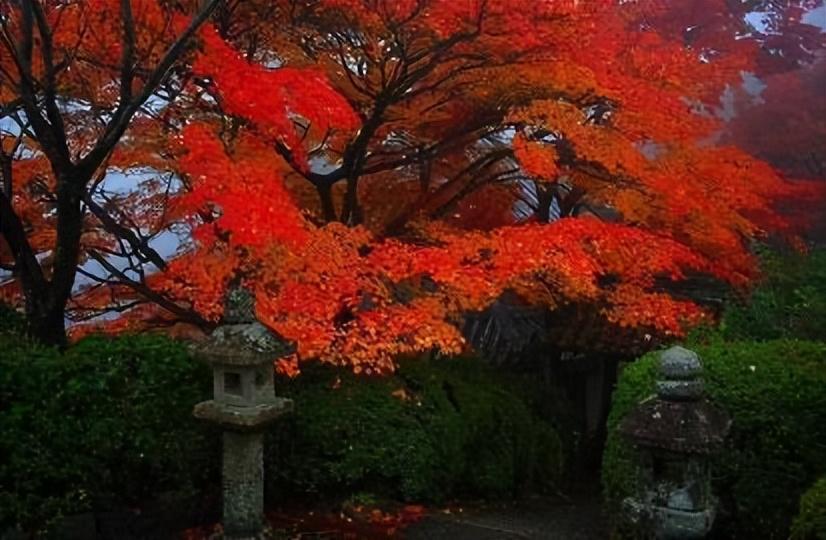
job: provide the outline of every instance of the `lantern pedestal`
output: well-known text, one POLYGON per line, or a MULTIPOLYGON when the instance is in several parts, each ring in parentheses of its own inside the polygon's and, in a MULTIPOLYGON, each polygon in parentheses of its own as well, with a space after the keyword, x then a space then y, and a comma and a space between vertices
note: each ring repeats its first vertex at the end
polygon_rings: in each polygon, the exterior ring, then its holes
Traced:
POLYGON ((275 403, 249 407, 229 405, 212 400, 196 404, 193 414, 197 418, 215 423, 225 429, 223 436, 222 481, 224 538, 234 540, 258 539, 264 525, 264 505, 263 429, 283 415, 292 411, 292 401, 278 397, 275 403))
POLYGON ((228 431, 223 434, 223 465, 222 469, 223 479, 222 484, 224 506, 223 511, 224 537, 235 539, 255 538, 260 534, 263 524, 263 482, 264 478, 263 463, 263 434, 259 432, 240 433, 228 431))

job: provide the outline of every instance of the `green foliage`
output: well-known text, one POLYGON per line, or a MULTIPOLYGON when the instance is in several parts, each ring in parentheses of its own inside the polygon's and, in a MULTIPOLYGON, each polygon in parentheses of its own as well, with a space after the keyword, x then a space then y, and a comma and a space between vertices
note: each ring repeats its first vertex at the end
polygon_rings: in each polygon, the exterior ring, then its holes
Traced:
POLYGON ((344 370, 315 365, 279 390, 297 401, 296 414, 285 430, 275 435, 269 458, 271 489, 310 493, 340 494, 367 493, 418 501, 439 501, 453 496, 512 497, 525 487, 548 488, 559 482, 563 469, 563 446, 554 428, 535 413, 527 384, 509 383, 471 358, 404 361, 396 375, 382 378, 360 378, 344 370))
POLYGON ((826 249, 819 249, 805 255, 796 253, 783 255, 772 251, 762 252, 764 280, 754 291, 747 302, 728 306, 720 326, 720 335, 731 340, 765 340, 787 338, 826 340, 826 249))
POLYGON ((190 359, 183 345, 159 336, 89 337, 63 353, 26 342, 16 335, 0 336, 0 456, 0 525, 15 523, 40 527, 63 514, 142 502, 170 492, 185 493, 202 486, 218 470, 218 441, 191 417, 192 405, 210 393, 209 376, 205 367, 190 359))
POLYGON ((25 320, 21 314, 6 304, 0 303, 0 334, 7 333, 11 333, 22 334, 25 327, 25 320))
MULTIPOLYGON (((44 530, 62 516, 92 510, 102 510, 188 495, 217 484, 221 445, 216 432, 192 419, 192 405, 211 396, 209 369, 190 358, 183 344, 158 336, 89 337, 61 353, 10 333, 0 333, 0 495, 0 530, 17 522, 25 528, 44 530)), ((316 365, 278 390, 296 399, 296 414, 272 428, 267 457, 269 487, 274 490, 341 496, 361 501, 384 496, 423 501, 459 496, 512 497, 522 488, 552 488, 561 480, 565 453, 556 429, 536 411, 550 405, 532 384, 504 378, 471 359, 407 361, 396 375, 383 378, 358 378, 349 371, 316 365)))
MULTIPOLYGON (((765 342, 727 342, 713 339, 710 343, 690 345, 702 357, 708 395, 715 402, 727 410, 734 420, 725 451, 715 461, 715 491, 721 498, 722 510, 719 521, 722 537, 765 538, 786 538, 801 493, 818 477, 826 472, 826 371, 826 343, 785 340, 765 342)), ((609 435, 603 460, 603 481, 606 498, 611 508, 616 512, 622 499, 635 491, 635 474, 630 445, 617 434, 618 424, 638 402, 653 394, 657 367, 657 355, 653 352, 624 369, 618 384, 608 422, 609 435)))
POLYGON ((826 475, 817 481, 811 488, 804 493, 800 500, 800 512, 793 522, 791 540, 826 540, 826 475))

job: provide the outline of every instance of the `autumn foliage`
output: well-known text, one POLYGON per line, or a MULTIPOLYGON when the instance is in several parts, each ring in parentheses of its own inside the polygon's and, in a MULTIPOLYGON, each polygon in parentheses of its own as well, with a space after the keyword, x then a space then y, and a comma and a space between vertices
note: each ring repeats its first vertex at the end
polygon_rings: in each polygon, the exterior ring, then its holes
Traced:
MULTIPOLYGON (((153 179, 134 192, 112 198, 137 229, 181 232, 184 241, 176 256, 141 277, 115 275, 80 294, 77 307, 137 303, 114 326, 132 326, 179 320, 186 310, 207 327, 221 320, 221 298, 229 283, 240 277, 256 291, 259 318, 295 346, 296 353, 280 366, 293 373, 301 360, 318 359, 369 372, 391 370, 398 356, 433 349, 455 354, 467 347, 459 328, 464 313, 483 310, 508 290, 527 303, 554 309, 573 303, 596 306, 610 324, 678 335, 707 316, 698 304, 672 296, 663 285, 694 273, 709 274, 736 287, 746 287, 756 274, 748 242, 770 231, 793 235, 789 222, 774 209, 777 201, 821 196, 817 185, 791 181, 739 148, 713 144, 723 126, 713 113, 723 90, 761 59, 759 39, 743 39, 733 24, 709 24, 688 42, 663 16, 676 2, 637 3, 517 0, 251 0, 226 3, 199 32, 164 106, 138 117, 108 164, 108 171, 150 171, 153 179), (163 300, 161 312, 140 302, 147 290, 163 300), (156 178, 166 174, 179 180, 162 184, 156 178)), ((22 186, 14 202, 31 224, 38 252, 50 246, 48 211, 22 186)), ((50 175, 36 151, 14 160, 15 174, 33 183, 50 175)), ((118 242, 91 217, 83 244, 100 252, 118 242)), ((140 42, 151 58, 156 15, 151 0, 144 0, 140 42)), ((118 64, 118 48, 91 44, 98 65, 118 64)), ((116 14, 101 22, 86 13, 76 19, 92 27, 119 24, 116 14)), ((739 20, 724 13, 726 2, 706 2, 726 22, 739 20)), ((101 0, 100 12, 114 13, 116 1, 101 0)), ((117 99, 99 85, 94 100, 117 99)), ((63 25, 65 34, 77 33, 77 22, 63 25)), ((65 91, 73 95, 89 89, 69 85, 65 91)))

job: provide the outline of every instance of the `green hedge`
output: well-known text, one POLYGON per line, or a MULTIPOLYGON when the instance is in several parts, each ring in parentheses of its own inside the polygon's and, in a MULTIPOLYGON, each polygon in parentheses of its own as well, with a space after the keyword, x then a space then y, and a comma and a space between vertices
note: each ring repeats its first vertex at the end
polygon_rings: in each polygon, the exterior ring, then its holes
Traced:
POLYGON ((110 339, 99 337, 86 338, 62 355, 55 350, 31 344, 16 334, 0 335, 0 456, 0 530, 16 522, 27 528, 47 526, 62 515, 90 510, 137 504, 168 495, 190 493, 215 480, 218 464, 217 439, 191 417, 192 405, 211 392, 209 375, 203 365, 190 359, 183 345, 158 336, 135 336, 110 339))
MULTIPOLYGON (((0 519, 0 531, 17 523, 27 530, 46 529, 62 516, 94 510, 103 511, 161 500, 175 500, 219 487, 220 438, 215 430, 192 419, 192 405, 212 395, 209 368, 190 358, 184 345, 160 336, 89 337, 63 352, 35 345, 6 329, 0 332, 0 519)), ((272 428, 267 452, 268 484, 272 495, 307 493, 342 499, 366 494, 425 502, 460 496, 508 498, 525 489, 553 489, 562 478, 565 451, 555 428, 540 409, 559 411, 531 382, 506 379, 473 359, 407 361, 396 375, 382 378, 357 378, 348 371, 321 366, 309 367, 299 379, 279 382, 279 391, 296 399, 296 414, 272 428)))
POLYGON ((306 493, 343 494, 359 493, 418 501, 438 501, 457 496, 496 498, 511 497, 526 489, 550 489, 559 484, 565 465, 563 445, 554 426, 537 414, 540 398, 525 381, 509 381, 471 358, 404 361, 398 373, 389 377, 367 379, 324 366, 313 367, 291 382, 283 385, 279 392, 294 398, 297 412, 286 429, 273 439, 269 478, 272 489, 306 493))
POLYGON ((25 321, 22 315, 18 312, 5 304, 0 303, 0 334, 7 333, 23 334, 22 333, 25 327, 25 321))
POLYGON ((800 500, 800 512, 793 522, 791 540, 826 540, 826 475, 819 480, 808 490, 803 495, 800 500))
MULTIPOLYGON (((826 343, 779 340, 761 343, 716 341, 693 347, 703 359, 707 392, 712 400, 727 410, 734 420, 726 448, 715 461, 714 488, 722 500, 717 529, 721 538, 787 538, 792 520, 797 511, 799 496, 826 470, 826 343)), ((602 476, 606 499, 615 517, 623 498, 633 493, 635 474, 630 446, 617 433, 618 424, 638 402, 652 394, 657 370, 657 353, 652 353, 625 368, 619 380, 608 422, 609 435, 604 455, 602 476)))
POLYGON ((766 340, 790 338, 809 340, 826 340, 826 253, 826 249, 819 249, 807 254, 792 253, 786 254, 765 250, 761 253, 763 280, 753 292, 747 302, 739 302, 729 305, 724 313, 718 333, 728 340, 766 340))

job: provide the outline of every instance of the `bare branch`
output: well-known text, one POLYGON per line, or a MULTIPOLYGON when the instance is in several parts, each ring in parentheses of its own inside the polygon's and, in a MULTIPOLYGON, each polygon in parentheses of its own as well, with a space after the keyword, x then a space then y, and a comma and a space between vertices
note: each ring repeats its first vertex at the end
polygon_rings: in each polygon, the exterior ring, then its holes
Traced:
POLYGON ((107 126, 104 135, 100 138, 95 146, 81 161, 79 166, 86 174, 90 175, 95 171, 111 152, 126 130, 133 116, 152 94, 158 86, 162 84, 174 64, 181 56, 193 35, 208 18, 221 0, 207 0, 206 4, 192 20, 185 30, 170 47, 156 67, 146 80, 140 93, 128 102, 121 102, 107 126))
POLYGON ((113 276, 117 278, 118 283, 128 287, 162 308, 183 320, 204 328, 208 328, 214 325, 197 313, 181 306, 144 284, 130 278, 123 272, 115 267, 105 257, 95 250, 90 250, 88 254, 113 276))
POLYGON ((129 102, 132 98, 132 87, 134 76, 136 37, 135 28, 131 4, 131 0, 120 0, 120 11, 123 28, 121 66, 120 97, 120 104, 129 102))

